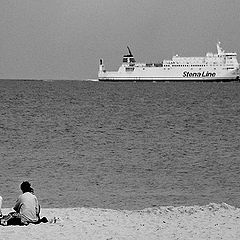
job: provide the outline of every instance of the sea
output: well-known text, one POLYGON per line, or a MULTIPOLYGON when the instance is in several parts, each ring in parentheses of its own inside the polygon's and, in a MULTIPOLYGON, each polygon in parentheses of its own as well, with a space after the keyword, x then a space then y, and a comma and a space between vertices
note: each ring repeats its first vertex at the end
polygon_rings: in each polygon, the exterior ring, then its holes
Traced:
POLYGON ((223 202, 240 208, 240 82, 223 83, 181 82, 119 82, 10 80, 0 80, 0 194, 3 198, 3 208, 14 206, 16 199, 21 193, 19 187, 22 181, 30 181, 41 206, 47 208, 71 208, 80 207, 133 210, 163 206, 189 206, 223 202))

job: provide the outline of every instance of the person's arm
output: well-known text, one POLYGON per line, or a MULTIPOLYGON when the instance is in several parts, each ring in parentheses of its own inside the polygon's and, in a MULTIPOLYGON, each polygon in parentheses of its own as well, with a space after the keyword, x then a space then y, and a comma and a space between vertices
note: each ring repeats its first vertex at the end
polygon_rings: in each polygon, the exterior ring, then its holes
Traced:
POLYGON ((40 219, 40 206, 38 202, 37 198, 35 198, 35 208, 36 214, 40 219))
POLYGON ((16 202, 15 206, 12 208, 18 213, 19 213, 22 205, 21 198, 19 197, 16 202))

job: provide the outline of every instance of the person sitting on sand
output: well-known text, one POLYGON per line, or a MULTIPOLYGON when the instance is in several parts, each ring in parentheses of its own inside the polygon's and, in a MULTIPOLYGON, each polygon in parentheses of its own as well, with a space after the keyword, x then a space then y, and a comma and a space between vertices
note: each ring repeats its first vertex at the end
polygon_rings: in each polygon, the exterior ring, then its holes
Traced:
POLYGON ((40 223, 41 221, 39 214, 40 214, 40 206, 38 202, 37 198, 34 194, 34 191, 31 185, 28 181, 24 181, 20 186, 21 189, 23 193, 18 198, 14 207, 15 212, 12 212, 5 216, 1 219, 1 225, 27 225, 30 223, 40 223))

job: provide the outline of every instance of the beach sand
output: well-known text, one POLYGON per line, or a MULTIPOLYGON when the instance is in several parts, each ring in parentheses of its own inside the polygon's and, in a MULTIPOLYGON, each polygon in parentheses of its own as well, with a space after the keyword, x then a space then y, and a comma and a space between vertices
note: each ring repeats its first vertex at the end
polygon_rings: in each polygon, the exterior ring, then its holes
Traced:
MULTIPOLYGON (((231 206, 224 203, 218 204, 213 203, 205 206, 163 207, 132 211, 124 210, 118 210, 91 208, 78 208, 52 209, 43 208, 40 215, 52 220, 55 218, 55 221, 47 223, 42 223, 38 225, 18 226, 0 226, 0 239, 16 239, 20 240, 50 239, 94 239, 103 240, 125 239, 129 240, 134 239, 159 239, 163 240, 178 239, 226 239, 224 240, 240 239, 240 209, 231 206)), ((10 209, 2 209, 4 215, 12 210, 10 209)))

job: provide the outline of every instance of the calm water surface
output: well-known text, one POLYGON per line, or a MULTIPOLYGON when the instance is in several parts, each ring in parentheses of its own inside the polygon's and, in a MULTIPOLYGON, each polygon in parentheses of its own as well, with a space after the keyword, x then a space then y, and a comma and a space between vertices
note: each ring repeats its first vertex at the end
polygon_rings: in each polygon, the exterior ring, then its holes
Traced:
POLYGON ((19 186, 23 180, 31 181, 42 207, 96 207, 120 209, 140 209, 154 206, 207 204, 211 202, 223 202, 240 207, 240 83, 112 83, 77 81, 21 81, 1 80, 0 85, 0 179, 1 185, 0 194, 5 199, 3 207, 11 207, 20 193, 19 186))

